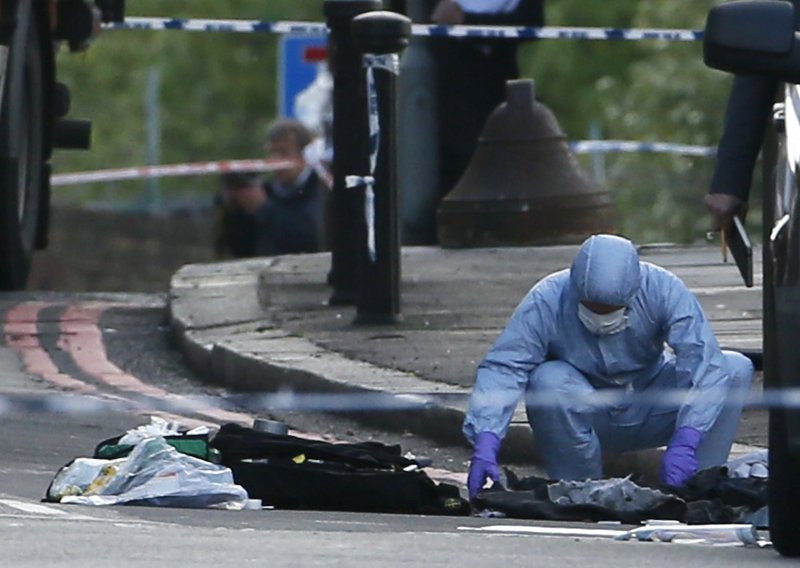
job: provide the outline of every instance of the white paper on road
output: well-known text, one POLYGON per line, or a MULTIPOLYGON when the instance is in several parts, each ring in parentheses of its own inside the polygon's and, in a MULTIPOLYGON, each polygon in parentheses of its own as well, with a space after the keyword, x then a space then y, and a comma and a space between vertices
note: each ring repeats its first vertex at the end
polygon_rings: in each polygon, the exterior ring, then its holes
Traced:
POLYGON ((459 526, 456 530, 479 532, 528 534, 544 536, 560 536, 598 538, 610 538, 621 541, 649 541, 672 542, 684 544, 708 544, 720 546, 743 545, 770 546, 769 541, 761 539, 752 525, 739 524, 688 525, 675 521, 663 521, 655 520, 649 522, 644 526, 629 530, 592 528, 588 529, 573 527, 550 527, 519 525, 492 525, 480 527, 459 526))

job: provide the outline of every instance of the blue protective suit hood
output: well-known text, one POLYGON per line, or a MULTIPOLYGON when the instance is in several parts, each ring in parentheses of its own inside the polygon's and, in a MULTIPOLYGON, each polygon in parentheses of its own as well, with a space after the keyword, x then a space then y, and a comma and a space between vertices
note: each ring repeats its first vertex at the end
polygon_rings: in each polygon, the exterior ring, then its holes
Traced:
POLYGON ((633 244, 627 239, 611 235, 596 235, 589 238, 582 244, 571 265, 570 274, 571 285, 579 301, 587 301, 617 306, 627 306, 640 288, 640 271, 639 256, 633 244))

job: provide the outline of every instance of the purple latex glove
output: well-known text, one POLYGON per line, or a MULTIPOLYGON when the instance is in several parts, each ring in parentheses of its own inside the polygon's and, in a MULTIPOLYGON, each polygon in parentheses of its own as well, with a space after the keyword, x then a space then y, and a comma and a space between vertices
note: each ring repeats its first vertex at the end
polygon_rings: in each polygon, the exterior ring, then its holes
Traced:
POLYGON ((481 432, 476 437, 474 448, 473 456, 471 460, 467 483, 470 499, 473 499, 480 491, 488 478, 496 482, 500 479, 500 472, 497 460, 501 442, 499 438, 496 434, 489 432, 481 432))
POLYGON ((666 484, 676 487, 682 486, 697 471, 698 467, 696 452, 702 437, 702 433, 692 427, 681 427, 673 435, 662 458, 660 476, 661 480, 666 484))

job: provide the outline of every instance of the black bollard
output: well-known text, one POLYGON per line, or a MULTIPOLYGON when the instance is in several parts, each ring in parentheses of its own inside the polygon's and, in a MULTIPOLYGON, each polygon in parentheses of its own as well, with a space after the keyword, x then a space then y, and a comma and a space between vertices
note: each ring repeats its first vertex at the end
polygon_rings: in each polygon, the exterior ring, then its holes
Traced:
POLYGON ((324 0, 324 14, 330 31, 329 37, 330 68, 334 80, 333 97, 333 187, 331 199, 330 235, 331 241, 331 267, 328 280, 333 289, 329 305, 351 305, 355 303, 358 287, 358 261, 360 234, 354 220, 362 214, 361 201, 357 191, 345 187, 345 175, 368 169, 367 158, 368 146, 365 77, 362 66, 362 55, 353 43, 351 25, 353 18, 360 14, 382 8, 381 0, 324 0))
POLYGON ((396 120, 397 112, 396 83, 399 66, 399 52, 407 46, 411 31, 411 19, 386 10, 359 15, 353 19, 352 28, 355 43, 364 53, 364 73, 372 77, 366 82, 369 113, 369 169, 351 172, 362 204, 360 218, 362 241, 360 245, 356 324, 385 324, 398 322, 400 318, 400 250, 398 213, 396 120))

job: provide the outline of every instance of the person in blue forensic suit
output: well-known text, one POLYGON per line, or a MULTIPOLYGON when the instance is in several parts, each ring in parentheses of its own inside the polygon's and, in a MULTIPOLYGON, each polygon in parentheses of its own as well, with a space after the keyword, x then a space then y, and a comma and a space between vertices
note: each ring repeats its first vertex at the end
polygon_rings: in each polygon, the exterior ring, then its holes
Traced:
POLYGON ((682 281, 668 270, 640 260, 636 248, 628 239, 610 235, 594 235, 582 244, 570 267, 540 280, 519 304, 499 338, 479 366, 463 431, 474 447, 468 479, 470 498, 476 495, 488 479, 499 480, 498 451, 518 402, 524 394, 527 414, 548 476, 553 479, 581 480, 602 478, 602 452, 616 453, 666 445, 660 472, 662 482, 676 487, 684 484, 697 470, 726 462, 754 373, 751 361, 740 353, 721 351, 700 304, 682 281))

